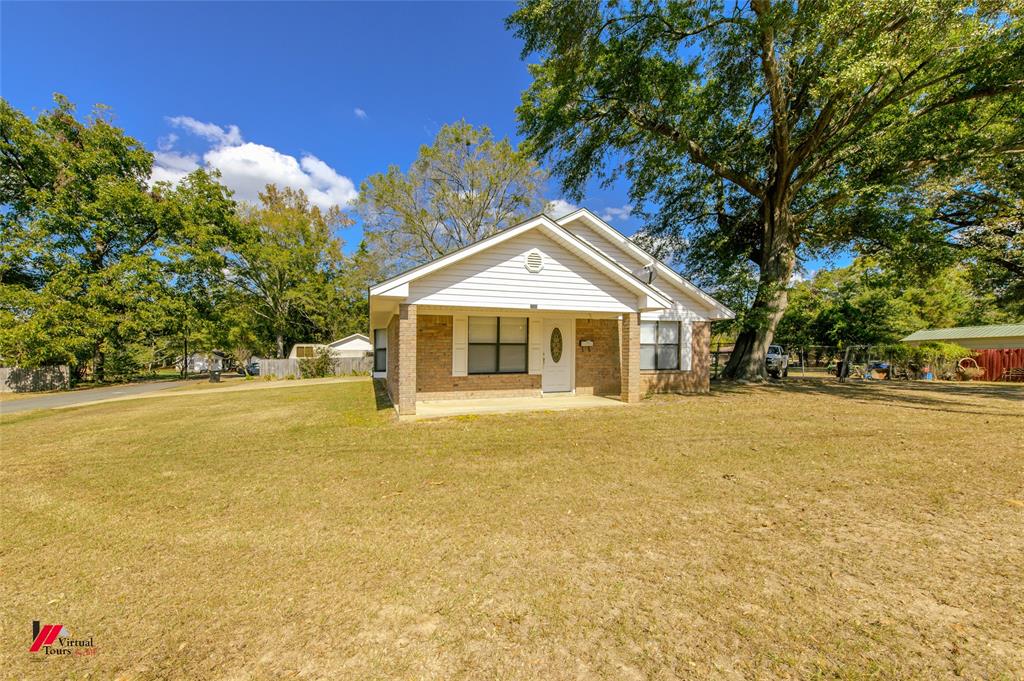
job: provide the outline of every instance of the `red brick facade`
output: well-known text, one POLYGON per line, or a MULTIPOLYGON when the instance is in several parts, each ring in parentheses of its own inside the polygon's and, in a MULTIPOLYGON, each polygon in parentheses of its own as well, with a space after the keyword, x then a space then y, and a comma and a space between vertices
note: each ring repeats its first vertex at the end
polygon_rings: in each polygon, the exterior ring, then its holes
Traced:
POLYGON ((619 319, 577 319, 575 323, 576 329, 575 385, 577 394, 615 396, 620 393, 619 352, 619 319), (585 348, 580 347, 580 341, 593 341, 593 346, 585 348))
POLYGON ((624 313, 619 327, 620 335, 620 400, 629 403, 639 401, 641 397, 640 374, 640 313, 624 313))
POLYGON ((452 316, 436 315, 421 315, 417 327, 417 398, 422 399, 444 399, 505 396, 534 396, 540 394, 540 374, 500 374, 452 376, 452 332, 453 320, 452 316))
MULTIPOLYGON (((415 306, 404 306, 403 315, 396 315, 388 325, 387 392, 397 406, 401 400, 400 413, 414 413, 415 400, 473 398, 515 396, 535 396, 541 394, 541 376, 537 374, 452 375, 452 317, 445 315, 416 315, 415 306), (401 374, 401 364, 414 367, 415 387, 410 386, 410 373, 401 374), (400 333, 411 327, 415 323, 415 335, 400 333)), ((614 319, 577 319, 575 339, 575 389, 577 394, 620 396, 627 390, 627 399, 654 393, 669 392, 708 392, 710 371, 710 323, 694 322, 692 326, 692 355, 690 371, 639 371, 639 325, 635 323, 625 330, 621 321, 614 319), (628 359, 635 373, 632 381, 622 381, 623 360, 628 359), (623 358, 621 348, 626 341, 636 348, 636 358, 623 358), (594 341, 592 346, 583 349, 579 344, 585 340, 594 341)))
POLYGON ((647 395, 654 393, 709 393, 710 382, 710 322, 692 322, 692 350, 690 371, 649 371, 640 373, 640 392, 647 395))

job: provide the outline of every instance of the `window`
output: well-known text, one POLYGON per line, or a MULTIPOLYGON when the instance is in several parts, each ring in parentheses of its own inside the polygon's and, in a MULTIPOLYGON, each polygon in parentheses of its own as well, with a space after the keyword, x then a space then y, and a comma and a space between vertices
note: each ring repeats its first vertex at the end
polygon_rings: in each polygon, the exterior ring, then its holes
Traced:
POLYGON ((374 372, 386 372, 387 368, 387 329, 374 329, 374 372))
POLYGON ((681 323, 677 321, 641 321, 640 330, 640 370, 678 370, 680 366, 680 345, 681 323))
POLYGON ((310 346, 298 346, 296 349, 296 354, 297 358, 311 358, 315 356, 315 351, 314 347, 310 346))
POLYGON ((527 373, 528 318, 469 317, 468 322, 468 374, 527 373))

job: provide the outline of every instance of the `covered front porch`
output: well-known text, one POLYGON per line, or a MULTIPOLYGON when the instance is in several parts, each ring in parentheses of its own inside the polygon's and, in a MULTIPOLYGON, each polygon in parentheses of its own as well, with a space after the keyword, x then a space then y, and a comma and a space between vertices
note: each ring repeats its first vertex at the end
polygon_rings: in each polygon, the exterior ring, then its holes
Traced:
POLYGON ((619 313, 581 310, 527 310, 511 308, 476 308, 396 303, 392 307, 378 300, 371 314, 378 351, 377 376, 386 379, 388 392, 400 416, 424 415, 431 417, 464 414, 616 406, 640 400, 640 311, 619 313))

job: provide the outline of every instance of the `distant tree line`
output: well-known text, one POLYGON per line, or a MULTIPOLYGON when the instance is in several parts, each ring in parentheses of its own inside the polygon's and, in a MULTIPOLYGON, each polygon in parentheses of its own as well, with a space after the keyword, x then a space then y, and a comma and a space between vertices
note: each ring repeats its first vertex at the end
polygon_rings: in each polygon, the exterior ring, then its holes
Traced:
POLYGON ((364 222, 366 238, 348 255, 337 232, 355 222, 343 207, 323 209, 312 204, 303 191, 268 185, 256 205, 236 202, 215 171, 199 168, 175 185, 152 181, 153 153, 114 124, 110 110, 98 106, 82 121, 68 99, 56 94, 54 107, 33 120, 0 98, 0 364, 28 367, 67 363, 78 379, 121 380, 156 369, 192 352, 226 351, 242 366, 254 355, 283 357, 295 341, 327 342, 354 332, 366 332, 368 285, 403 267, 413 265, 490 234, 539 209, 544 176, 535 163, 504 140, 462 122, 442 128, 433 145, 425 146, 406 174, 396 167, 364 181, 357 209, 364 222))
POLYGON ((820 271, 811 278, 794 284, 789 291, 789 305, 778 325, 775 338, 789 348, 821 346, 842 348, 853 345, 885 345, 894 343, 913 332, 922 329, 1013 322, 1023 301, 1015 309, 978 279, 986 276, 984 271, 968 265, 951 265, 929 274, 894 267, 875 257, 859 256, 847 267, 820 271))

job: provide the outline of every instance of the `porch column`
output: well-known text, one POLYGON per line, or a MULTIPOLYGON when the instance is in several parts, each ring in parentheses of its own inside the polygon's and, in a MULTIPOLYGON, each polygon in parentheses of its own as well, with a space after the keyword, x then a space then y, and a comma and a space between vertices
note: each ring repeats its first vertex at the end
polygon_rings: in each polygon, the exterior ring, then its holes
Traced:
POLYGON ((394 350, 397 354, 398 361, 397 394, 397 406, 399 415, 411 415, 416 413, 417 344, 417 310, 415 304, 400 304, 398 318, 398 341, 397 346, 394 350))
POLYGON ((640 340, 639 313, 623 313, 620 329, 620 375, 621 385, 620 400, 628 403, 640 401, 640 340))

